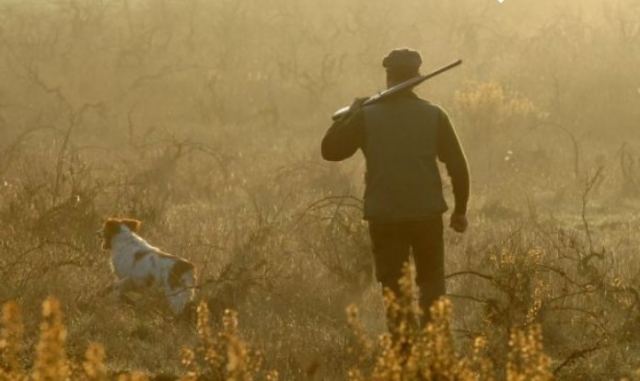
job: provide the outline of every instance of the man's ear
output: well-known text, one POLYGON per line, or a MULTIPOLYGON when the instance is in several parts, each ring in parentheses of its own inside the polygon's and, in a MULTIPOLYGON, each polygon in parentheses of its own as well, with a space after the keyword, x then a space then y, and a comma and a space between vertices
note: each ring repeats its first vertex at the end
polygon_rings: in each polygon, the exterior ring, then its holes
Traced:
POLYGON ((122 219, 120 222, 129 228, 132 232, 137 233, 139 230, 141 225, 141 221, 134 219, 122 219))

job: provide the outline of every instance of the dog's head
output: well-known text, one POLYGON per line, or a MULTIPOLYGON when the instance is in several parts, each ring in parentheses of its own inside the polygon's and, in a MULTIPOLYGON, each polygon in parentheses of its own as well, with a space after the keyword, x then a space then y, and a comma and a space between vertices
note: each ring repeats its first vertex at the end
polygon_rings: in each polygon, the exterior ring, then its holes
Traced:
POLYGON ((133 219, 125 218, 108 218, 105 222, 102 229, 97 232, 98 236, 103 239, 102 246, 105 251, 111 249, 111 245, 113 237, 119 233, 125 231, 129 231, 134 233, 138 232, 141 225, 141 221, 133 219))

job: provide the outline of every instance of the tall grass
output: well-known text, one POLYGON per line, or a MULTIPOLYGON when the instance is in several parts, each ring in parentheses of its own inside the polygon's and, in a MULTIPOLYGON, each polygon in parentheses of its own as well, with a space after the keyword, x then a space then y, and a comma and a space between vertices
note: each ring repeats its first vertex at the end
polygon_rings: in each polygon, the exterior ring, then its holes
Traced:
POLYGON ((535 1, 409 0, 405 2, 269 0, 223 1, 22 1, 0 0, 0 303, 5 304, 2 349, 5 377, 149 378, 172 374, 184 377, 274 379, 314 379, 445 376, 494 378, 633 379, 640 366, 640 264, 637 260, 640 198, 639 100, 640 10, 636 0, 535 1), (425 71, 456 58, 464 58, 464 66, 417 89, 419 95, 448 109, 469 157, 473 179, 469 233, 463 236, 445 232, 448 302, 439 303, 427 331, 415 326, 420 314, 403 297, 385 298, 374 279, 367 226, 361 219, 363 158, 335 165, 320 161, 318 145, 333 111, 357 95, 373 93, 384 85, 380 58, 399 45, 422 50, 425 71), (127 216, 144 220, 142 235, 163 250, 189 258, 198 268, 199 323, 174 322, 154 295, 131 294, 132 304, 119 303, 107 291, 113 280, 107 257, 94 233, 106 217, 127 216), (388 336, 385 311, 404 323, 388 336))
MULTIPOLYGON (((203 302, 198 308, 197 323, 198 345, 194 348, 183 348, 174 355, 182 357, 183 375, 157 375, 141 372, 114 372, 108 370, 104 346, 92 342, 86 350, 84 359, 69 358, 66 351, 66 330, 59 301, 49 297, 43 304, 42 320, 36 352, 29 356, 24 350, 22 334, 23 327, 18 306, 13 302, 8 302, 3 306, 2 333, 0 340, 0 380, 25 380, 44 381, 89 380, 94 381, 114 379, 124 380, 177 379, 185 381, 198 380, 278 380, 278 371, 264 371, 260 353, 250 349, 241 337, 236 313, 229 310, 225 311, 219 332, 212 327, 209 310, 203 302)), ((387 311, 392 323, 391 333, 383 334, 373 345, 361 329, 356 307, 349 307, 349 323, 358 342, 366 345, 354 348, 353 354, 357 360, 347 374, 349 380, 486 380, 505 379, 509 381, 528 380, 551 380, 550 361, 543 351, 539 326, 513 331, 510 339, 506 373, 496 372, 485 349, 484 338, 478 337, 469 356, 461 355, 456 351, 451 329, 451 303, 446 299, 439 300, 431 308, 432 320, 423 328, 419 328, 414 318, 421 313, 408 294, 398 299, 387 293, 387 311)), ((408 285, 410 278, 408 270, 404 280, 408 285)))

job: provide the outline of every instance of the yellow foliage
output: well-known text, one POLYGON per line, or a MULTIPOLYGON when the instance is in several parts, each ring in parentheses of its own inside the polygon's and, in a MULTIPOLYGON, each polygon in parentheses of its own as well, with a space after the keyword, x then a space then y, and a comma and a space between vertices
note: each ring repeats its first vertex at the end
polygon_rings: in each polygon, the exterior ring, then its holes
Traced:
POLYGON ((511 126, 514 122, 524 120, 528 117, 536 115, 537 110, 532 101, 520 95, 507 93, 500 83, 490 82, 487 83, 473 83, 465 90, 456 92, 455 101, 457 105, 469 119, 485 128, 493 128, 502 126, 507 127, 511 126))
MULTIPOLYGON (((382 334, 376 344, 369 340, 359 319, 358 310, 355 306, 348 307, 348 322, 357 339, 356 355, 357 363, 347 374, 350 381, 378 380, 392 381, 445 379, 468 381, 500 379, 488 354, 485 337, 477 337, 469 356, 460 354, 455 347, 450 324, 452 305, 446 298, 442 298, 431 307, 431 321, 422 328, 418 328, 415 320, 417 307, 399 305, 412 299, 406 295, 398 297, 388 292, 387 307, 396 325, 391 334, 382 334), (372 369, 367 369, 368 362, 373 364, 372 369)), ((99 344, 90 344, 85 354, 85 360, 80 364, 75 364, 67 358, 65 346, 67 332, 63 322, 60 303, 55 298, 48 298, 43 304, 43 321, 40 327, 40 338, 36 350, 33 369, 25 371, 21 354, 23 329, 20 310, 15 302, 6 303, 3 308, 0 347, 2 358, 0 381, 34 380, 61 381, 69 380, 104 381, 113 378, 108 375, 104 348, 99 344)), ((213 331, 207 306, 203 303, 198 308, 198 325, 199 347, 194 349, 183 348, 182 355, 185 373, 179 380, 190 381, 202 379, 237 381, 248 381, 258 378, 273 381, 279 380, 276 371, 263 371, 261 356, 249 348, 239 335, 237 314, 229 310, 225 311, 220 332, 213 331)), ((541 328, 535 325, 523 330, 513 330, 509 343, 506 376, 507 381, 546 381, 554 378, 550 370, 550 358, 543 352, 541 328)), ((118 375, 115 379, 122 381, 149 381, 149 375, 139 372, 118 375)), ((403 292, 410 291, 407 280, 412 271, 406 266, 403 292)))
MULTIPOLYGON (((451 329, 452 305, 448 299, 442 298, 434 303, 430 310, 431 320, 421 329, 412 329, 415 305, 404 306, 400 303, 410 303, 412 299, 408 294, 397 297, 390 292, 386 297, 388 313, 392 318, 389 322, 392 334, 385 334, 380 337, 376 348, 370 351, 374 357, 374 367, 367 376, 366 361, 361 361, 349 371, 349 380, 435 380, 488 381, 506 378, 497 371, 487 350, 487 340, 483 337, 477 337, 468 355, 463 354, 456 349, 451 329), (399 311, 405 311, 399 320, 399 311)), ((550 359, 543 352, 541 329, 537 326, 524 330, 514 330, 509 343, 509 352, 507 362, 506 377, 507 381, 540 380, 553 380, 550 370, 550 359)), ((349 322, 357 336, 364 336, 361 326, 357 321, 357 308, 352 306, 348 308, 349 322)), ((402 285, 402 292, 412 291, 407 286, 411 277, 411 269, 406 265, 402 285)))

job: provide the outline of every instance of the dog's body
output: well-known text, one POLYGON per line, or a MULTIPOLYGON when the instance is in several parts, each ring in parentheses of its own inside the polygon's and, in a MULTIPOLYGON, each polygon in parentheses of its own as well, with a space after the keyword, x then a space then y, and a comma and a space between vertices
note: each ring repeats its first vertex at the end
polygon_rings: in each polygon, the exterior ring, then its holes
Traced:
POLYGON ((118 279, 115 285, 116 289, 121 295, 128 290, 154 286, 162 289, 171 309, 176 315, 180 315, 192 300, 194 295, 194 288, 196 284, 193 264, 187 260, 173 255, 167 254, 147 242, 137 234, 140 224, 138 220, 122 219, 108 219, 105 223, 102 233, 104 241, 103 248, 111 251, 113 271, 118 279))

